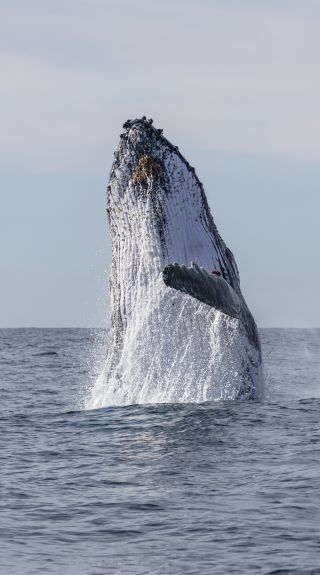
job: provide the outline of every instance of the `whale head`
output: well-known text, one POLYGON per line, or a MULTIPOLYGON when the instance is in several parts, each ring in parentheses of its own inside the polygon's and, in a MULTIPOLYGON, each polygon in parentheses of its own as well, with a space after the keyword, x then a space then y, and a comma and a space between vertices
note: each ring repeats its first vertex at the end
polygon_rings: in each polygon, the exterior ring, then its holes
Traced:
POLYGON ((143 119, 129 120, 125 123, 111 171, 107 197, 107 209, 113 245, 120 252, 126 249, 130 254, 132 267, 137 268, 145 258, 153 260, 153 272, 159 274, 165 266, 173 262, 188 265, 193 261, 199 265, 219 272, 234 288, 238 281, 238 272, 232 255, 217 232, 202 185, 194 170, 176 147, 163 136, 162 131, 155 128, 151 120, 143 119))

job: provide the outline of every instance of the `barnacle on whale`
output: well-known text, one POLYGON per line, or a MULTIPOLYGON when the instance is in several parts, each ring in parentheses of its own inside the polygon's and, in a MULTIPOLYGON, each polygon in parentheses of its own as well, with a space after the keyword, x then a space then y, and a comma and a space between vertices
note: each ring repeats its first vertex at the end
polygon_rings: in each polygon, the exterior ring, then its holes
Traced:
POLYGON ((153 178, 160 178, 163 174, 163 169, 160 164, 156 159, 149 155, 146 154, 141 157, 135 170, 133 174, 133 181, 136 185, 136 183, 145 183, 149 180, 153 178))

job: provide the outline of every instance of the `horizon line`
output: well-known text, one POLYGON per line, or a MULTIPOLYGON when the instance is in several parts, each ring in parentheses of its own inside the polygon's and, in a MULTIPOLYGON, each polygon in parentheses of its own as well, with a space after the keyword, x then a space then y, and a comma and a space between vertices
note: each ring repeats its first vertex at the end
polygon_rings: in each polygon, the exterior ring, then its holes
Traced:
MULTIPOLYGON (((112 326, 104 326, 106 327, 100 326, 17 326, 1 327, 0 325, 0 330, 11 330, 26 329, 43 330, 66 329, 72 329, 77 330, 75 329, 100 330, 107 330, 112 326)), ((311 327, 312 326, 299 326, 301 327, 293 326, 261 326, 257 325, 258 329, 302 329, 315 330, 320 329, 320 325, 311 327)))

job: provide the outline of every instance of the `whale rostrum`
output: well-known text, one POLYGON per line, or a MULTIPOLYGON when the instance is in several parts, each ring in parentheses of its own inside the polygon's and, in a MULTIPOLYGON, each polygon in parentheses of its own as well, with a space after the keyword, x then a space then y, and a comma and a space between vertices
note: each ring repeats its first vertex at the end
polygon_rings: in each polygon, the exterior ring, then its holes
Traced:
POLYGON ((238 269, 232 253, 227 247, 218 232, 211 213, 203 187, 195 171, 184 158, 178 148, 170 143, 151 121, 144 118, 125 122, 111 171, 107 195, 107 210, 112 242, 112 260, 110 277, 111 327, 106 358, 102 372, 93 389, 90 406, 97 407, 108 404, 195 401, 263 397, 263 381, 260 343, 257 327, 241 292, 238 269))

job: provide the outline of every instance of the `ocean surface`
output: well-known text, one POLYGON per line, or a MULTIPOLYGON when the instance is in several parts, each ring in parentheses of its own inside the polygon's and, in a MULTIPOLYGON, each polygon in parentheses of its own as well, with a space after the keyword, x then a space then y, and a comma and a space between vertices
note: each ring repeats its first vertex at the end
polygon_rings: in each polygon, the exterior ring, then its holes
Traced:
POLYGON ((265 402, 236 402, 193 404, 136 405, 87 411, 80 408, 98 370, 104 347, 104 332, 78 329, 13 329, 0 331, 1 428, 0 507, 0 574, 115 575, 320 574, 320 330, 261 329, 268 394, 265 402))

